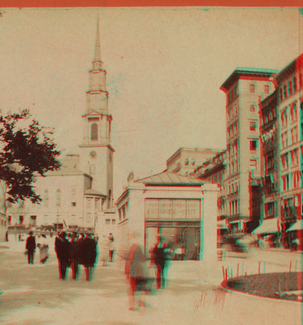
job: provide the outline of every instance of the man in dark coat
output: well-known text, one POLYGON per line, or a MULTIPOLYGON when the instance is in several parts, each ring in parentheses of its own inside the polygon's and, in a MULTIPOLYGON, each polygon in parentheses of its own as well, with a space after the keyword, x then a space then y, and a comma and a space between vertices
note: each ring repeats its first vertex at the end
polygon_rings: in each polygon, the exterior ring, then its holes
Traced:
POLYGON ((62 279, 61 266, 62 247, 62 236, 61 232, 58 232, 56 237, 55 240, 55 249, 58 260, 59 276, 60 279, 62 279))
POLYGON ((71 253, 72 271, 72 279, 76 280, 78 278, 79 268, 79 259, 80 251, 79 246, 78 233, 74 231, 71 243, 71 253))
POLYGON ((61 276, 62 280, 65 280, 66 278, 66 270, 70 265, 71 252, 70 245, 71 245, 68 240, 67 238, 67 234, 68 233, 64 232, 62 234, 61 250, 60 254, 61 276))
POLYGON ((96 260, 97 252, 96 247, 96 243, 95 241, 89 233, 83 241, 82 246, 82 251, 84 255, 83 258, 83 262, 85 267, 86 273, 86 278, 87 282, 92 280, 92 276, 93 270, 96 260))
POLYGON ((166 254, 165 249, 166 251, 166 244, 164 243, 164 239, 162 236, 158 236, 158 241, 152 251, 152 258, 156 267, 157 283, 157 287, 158 289, 162 288, 162 290, 165 286, 165 272, 166 254))
POLYGON ((34 254, 36 246, 36 243, 35 238, 32 231, 30 231, 29 234, 30 235, 27 239, 26 244, 26 248, 28 255, 28 264, 34 264, 34 254))

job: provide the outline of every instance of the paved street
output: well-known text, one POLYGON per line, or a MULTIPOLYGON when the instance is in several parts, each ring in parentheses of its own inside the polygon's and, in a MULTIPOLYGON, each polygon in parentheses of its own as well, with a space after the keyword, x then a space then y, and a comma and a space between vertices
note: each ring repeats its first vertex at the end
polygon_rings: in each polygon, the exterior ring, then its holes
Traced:
POLYGON ((271 324, 300 324, 301 303, 266 299, 244 294, 224 291, 219 288, 223 278, 222 273, 222 266, 232 268, 234 276, 238 268, 241 273, 242 266, 247 273, 258 273, 258 263, 266 259, 266 272, 289 270, 290 260, 293 266, 297 259, 297 267, 301 257, 299 253, 262 251, 256 250, 250 253, 250 260, 239 255, 231 254, 224 261, 206 265, 198 261, 173 262, 168 272, 169 283, 166 289, 158 291, 153 295, 147 295, 146 300, 149 306, 134 312, 129 311, 128 298, 128 283, 124 275, 124 262, 120 260, 106 267, 97 264, 94 280, 90 282, 85 281, 85 275, 83 271, 78 281, 70 280, 70 274, 67 281, 59 280, 57 262, 53 252, 46 265, 36 264, 32 266, 27 264, 26 257, 20 249, 0 249, 0 287, 5 291, 0 298, 0 324, 156 324, 271 324))

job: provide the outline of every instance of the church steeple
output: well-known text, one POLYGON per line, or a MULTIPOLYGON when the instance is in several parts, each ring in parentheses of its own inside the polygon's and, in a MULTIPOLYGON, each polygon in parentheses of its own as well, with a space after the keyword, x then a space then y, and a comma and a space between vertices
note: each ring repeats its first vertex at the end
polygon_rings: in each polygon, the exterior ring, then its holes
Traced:
POLYGON ((106 89, 106 71, 103 67, 103 63, 101 59, 100 33, 99 26, 99 17, 97 21, 96 39, 95 41, 94 58, 92 62, 92 67, 89 71, 89 88, 86 92, 86 108, 85 113, 82 117, 84 122, 83 144, 92 146, 97 145, 108 145, 110 142, 110 136, 112 116, 108 111, 108 92, 106 89))
POLYGON ((99 22, 99 16, 97 19, 97 29, 96 34, 95 51, 94 60, 92 61, 100 61, 102 62, 101 58, 101 54, 100 39, 99 22))

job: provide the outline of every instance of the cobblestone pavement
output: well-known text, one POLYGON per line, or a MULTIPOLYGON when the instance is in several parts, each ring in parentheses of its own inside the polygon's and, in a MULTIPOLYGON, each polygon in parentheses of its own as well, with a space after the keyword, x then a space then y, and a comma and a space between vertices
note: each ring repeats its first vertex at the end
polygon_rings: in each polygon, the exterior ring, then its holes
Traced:
POLYGON ((288 270, 290 261, 300 260, 301 254, 290 254, 275 252, 252 252, 249 259, 239 255, 229 257, 224 261, 206 265, 202 262, 192 261, 172 262, 168 272, 168 284, 166 288, 145 297, 148 305, 135 312, 129 311, 128 290, 128 283, 124 275, 124 262, 119 260, 105 267, 98 264, 95 269, 95 274, 92 282, 86 282, 83 268, 79 281, 72 280, 69 272, 68 280, 63 281, 59 279, 58 267, 55 255, 51 254, 50 258, 45 265, 40 264, 28 265, 25 256, 22 251, 15 251, 7 249, 0 249, 0 288, 4 291, 0 298, 0 324, 106 324, 110 325, 119 324, 254 324, 301 324, 301 309, 303 304, 296 302, 289 302, 256 297, 250 295, 224 291, 219 287, 222 280, 222 266, 232 268, 235 274, 237 268, 243 268, 248 272, 257 272, 259 261, 267 260, 267 272, 288 270))

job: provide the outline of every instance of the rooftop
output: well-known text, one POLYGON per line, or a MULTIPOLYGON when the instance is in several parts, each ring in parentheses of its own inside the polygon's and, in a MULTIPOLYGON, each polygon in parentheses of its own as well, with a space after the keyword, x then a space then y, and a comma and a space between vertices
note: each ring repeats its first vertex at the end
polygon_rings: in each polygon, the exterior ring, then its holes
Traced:
POLYGON ((190 177, 164 171, 164 172, 141 179, 135 181, 135 183, 143 183, 146 185, 157 185, 168 186, 185 185, 196 186, 205 184, 205 182, 200 179, 190 177))
POLYGON ((221 86, 220 89, 225 91, 226 90, 230 88, 230 86, 240 78, 240 76, 257 77, 266 77, 268 78, 276 76, 278 72, 278 70, 274 69, 252 68, 237 67, 221 86))

